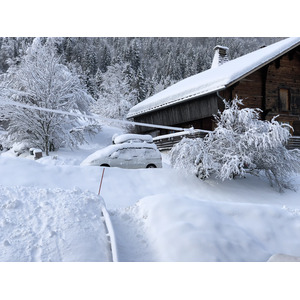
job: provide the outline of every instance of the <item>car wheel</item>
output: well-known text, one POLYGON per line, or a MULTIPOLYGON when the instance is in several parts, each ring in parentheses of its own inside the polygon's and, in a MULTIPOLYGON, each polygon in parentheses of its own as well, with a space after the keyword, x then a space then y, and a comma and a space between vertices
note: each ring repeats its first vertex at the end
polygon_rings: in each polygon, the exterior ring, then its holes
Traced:
POLYGON ((99 165, 102 167, 111 167, 107 164, 101 164, 103 165, 99 165))
POLYGON ((157 167, 153 164, 150 164, 146 167, 149 168, 155 168, 157 167))

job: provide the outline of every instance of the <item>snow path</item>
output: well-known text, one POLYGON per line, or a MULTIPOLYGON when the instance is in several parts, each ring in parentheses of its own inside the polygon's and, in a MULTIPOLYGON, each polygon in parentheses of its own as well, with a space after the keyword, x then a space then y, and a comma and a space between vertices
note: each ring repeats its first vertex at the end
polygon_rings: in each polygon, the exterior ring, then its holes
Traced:
POLYGON ((116 241, 118 250, 119 260, 121 262, 153 262, 157 260, 155 253, 148 241, 144 228, 143 220, 137 219, 135 212, 135 206, 123 209, 119 209, 111 210, 109 212, 116 236, 116 241))

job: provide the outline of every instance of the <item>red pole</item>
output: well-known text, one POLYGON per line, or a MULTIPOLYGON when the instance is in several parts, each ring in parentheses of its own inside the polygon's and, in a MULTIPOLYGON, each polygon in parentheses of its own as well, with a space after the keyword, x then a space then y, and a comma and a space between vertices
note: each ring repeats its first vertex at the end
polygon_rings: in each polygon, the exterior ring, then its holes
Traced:
POLYGON ((105 169, 104 167, 103 169, 102 175, 101 179, 99 189, 98 195, 100 195, 101 188, 104 175, 105 169))

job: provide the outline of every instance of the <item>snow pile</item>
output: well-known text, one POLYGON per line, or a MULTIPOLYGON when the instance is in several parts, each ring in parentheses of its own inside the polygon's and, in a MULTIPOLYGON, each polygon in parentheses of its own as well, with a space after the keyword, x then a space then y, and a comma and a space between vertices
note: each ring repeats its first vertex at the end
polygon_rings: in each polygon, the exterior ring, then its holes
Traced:
POLYGON ((125 134, 121 135, 113 136, 112 141, 113 139, 113 143, 118 144, 126 142, 141 142, 146 141, 144 142, 152 143, 153 141, 153 139, 151 135, 130 134, 129 134, 125 134))
POLYGON ((247 203, 235 203, 208 201, 204 198, 197 199, 182 195, 177 196, 165 194, 143 198, 138 204, 140 211, 140 218, 144 218, 150 240, 158 252, 160 261, 248 261, 267 261, 270 256, 275 253, 285 253, 291 255, 300 255, 300 219, 298 215, 290 214, 280 206, 274 205, 247 203))
POLYGON ((4 187, 0 186, 0 233, 0 261, 15 261, 19 262, 34 261, 78 261, 108 261, 109 255, 107 248, 107 243, 104 225, 101 219, 101 208, 103 204, 100 198, 94 194, 77 189, 69 190, 13 186, 15 187, 4 187))
POLYGON ((289 255, 280 254, 276 254, 269 258, 268 262, 300 262, 300 257, 291 256, 289 255))

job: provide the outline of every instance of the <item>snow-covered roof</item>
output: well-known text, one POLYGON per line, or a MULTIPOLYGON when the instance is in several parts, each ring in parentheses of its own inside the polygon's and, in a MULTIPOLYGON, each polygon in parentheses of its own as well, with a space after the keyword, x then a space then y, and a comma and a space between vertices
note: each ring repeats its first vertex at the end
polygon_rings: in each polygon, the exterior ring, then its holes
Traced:
POLYGON ((294 48, 300 45, 300 37, 291 37, 283 40, 235 59, 227 62, 219 67, 210 69, 180 81, 175 84, 156 94, 143 101, 131 108, 126 118, 130 118, 173 105, 215 92, 222 90, 236 82, 282 55, 294 48))

